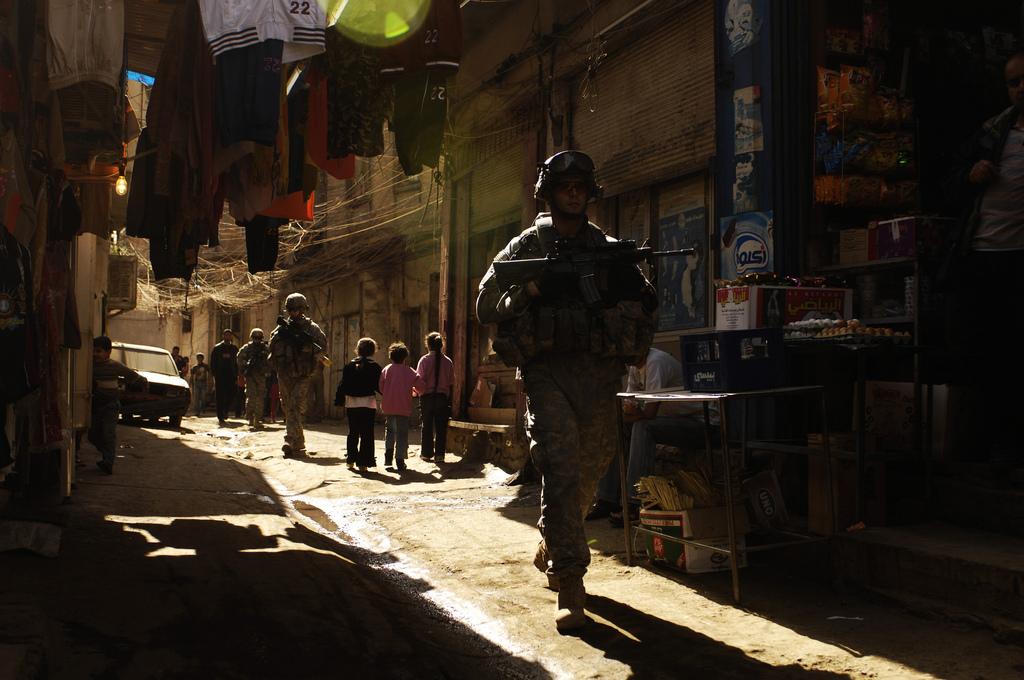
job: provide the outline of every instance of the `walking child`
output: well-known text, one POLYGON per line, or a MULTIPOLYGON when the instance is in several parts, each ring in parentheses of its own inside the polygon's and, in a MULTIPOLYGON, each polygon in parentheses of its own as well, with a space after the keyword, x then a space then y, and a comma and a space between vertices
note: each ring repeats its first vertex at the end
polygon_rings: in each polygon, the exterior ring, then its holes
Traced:
POLYGON ((366 337, 359 340, 357 344, 357 356, 342 369, 342 380, 336 394, 336 405, 344 405, 349 425, 349 433, 347 439, 347 465, 350 470, 357 466, 361 472, 376 466, 374 450, 374 423, 377 410, 376 394, 380 385, 381 367, 372 358, 377 348, 376 342, 371 338, 366 337))
POLYGON ((432 332, 425 337, 425 346, 428 352, 419 360, 416 371, 421 383, 415 390, 420 397, 420 405, 422 420, 421 443, 421 459, 443 464, 446 450, 446 439, 450 409, 450 399, 454 365, 451 359, 442 352, 443 342, 441 334, 437 332, 432 332))
POLYGON ((190 372, 193 403, 194 415, 201 417, 205 408, 209 388, 210 370, 209 365, 204 363, 205 357, 203 353, 197 353, 196 356, 197 361, 196 365, 192 367, 190 372))
POLYGON ((391 472, 396 471, 401 472, 407 469, 406 462, 408 447, 408 433, 414 388, 422 385, 416 372, 406 364, 410 352, 404 343, 397 342, 390 345, 389 350, 390 364, 383 369, 379 382, 379 391, 382 396, 382 411, 385 418, 385 469, 391 472))

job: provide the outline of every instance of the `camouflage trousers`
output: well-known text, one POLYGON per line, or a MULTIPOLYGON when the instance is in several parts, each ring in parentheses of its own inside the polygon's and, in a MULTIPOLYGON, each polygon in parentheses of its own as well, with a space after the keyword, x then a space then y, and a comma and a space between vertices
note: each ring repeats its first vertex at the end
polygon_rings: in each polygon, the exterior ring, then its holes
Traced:
POLYGON ((590 561, 590 552, 585 536, 583 519, 590 505, 598 483, 616 452, 617 392, 621 390, 624 367, 621 361, 584 354, 579 356, 559 355, 537 358, 522 371, 527 399, 527 430, 532 458, 542 477, 541 515, 538 523, 549 560, 547 573, 563 577, 583 576, 590 561))
POLYGON ((307 411, 310 397, 310 377, 296 378, 279 376, 280 395, 286 422, 286 429, 285 442, 291 446, 297 453, 305 450, 304 434, 303 429, 304 418, 307 411))
POLYGON ((245 391, 246 403, 245 407, 246 419, 250 425, 255 425, 262 422, 266 392, 266 378, 263 376, 252 376, 246 378, 245 391))

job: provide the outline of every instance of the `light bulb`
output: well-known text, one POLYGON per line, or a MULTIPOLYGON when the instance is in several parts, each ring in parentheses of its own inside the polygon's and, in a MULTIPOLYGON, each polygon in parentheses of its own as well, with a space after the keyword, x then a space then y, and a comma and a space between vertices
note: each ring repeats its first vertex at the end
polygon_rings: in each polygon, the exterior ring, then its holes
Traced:
POLYGON ((115 191, 117 195, 121 196, 125 196, 128 192, 128 184, 126 179, 122 173, 117 179, 115 183, 115 191))

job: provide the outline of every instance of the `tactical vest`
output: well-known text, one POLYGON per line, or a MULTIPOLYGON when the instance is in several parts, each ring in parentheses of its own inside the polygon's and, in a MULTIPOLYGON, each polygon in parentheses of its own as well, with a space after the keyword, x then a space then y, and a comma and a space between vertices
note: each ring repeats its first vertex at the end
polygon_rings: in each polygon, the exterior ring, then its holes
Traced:
POLYGON ((292 378, 301 378, 310 376, 315 372, 317 365, 314 343, 307 333, 300 333, 289 328, 278 327, 273 331, 276 337, 272 338, 270 355, 272 364, 279 375, 292 378))
MULTIPOLYGON (((492 342, 493 349, 507 366, 524 366, 537 357, 545 354, 590 353, 605 357, 616 357, 631 365, 646 356, 653 341, 655 326, 653 312, 657 297, 652 292, 635 290, 637 299, 622 299, 601 307, 587 307, 579 298, 569 294, 557 296, 555 300, 538 297, 522 315, 498 324, 496 336, 492 342)), ((546 224, 540 221, 536 228, 522 233, 511 260, 544 257, 551 245, 545 245, 545 228, 552 229, 549 219, 546 224)))

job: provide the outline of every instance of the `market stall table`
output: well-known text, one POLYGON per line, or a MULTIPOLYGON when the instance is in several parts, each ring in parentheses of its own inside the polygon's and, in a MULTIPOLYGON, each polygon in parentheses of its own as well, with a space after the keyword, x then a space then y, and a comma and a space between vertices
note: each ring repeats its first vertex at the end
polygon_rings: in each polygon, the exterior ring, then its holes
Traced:
MULTIPOLYGON (((656 534, 664 540, 729 554, 734 602, 739 605, 741 599, 736 529, 734 513, 735 492, 733 486, 727 406, 732 401, 738 402, 741 409, 741 433, 740 444, 744 462, 747 458, 748 447, 747 428, 748 402, 752 399, 814 396, 820 400, 821 411, 822 445, 818 447, 790 445, 780 446, 777 452, 824 456, 827 506, 829 508, 833 531, 836 515, 833 493, 833 483, 825 393, 822 385, 786 387, 738 392, 700 393, 674 388, 649 392, 623 392, 616 394, 620 400, 631 399, 644 402, 701 404, 703 408, 705 447, 709 460, 714 456, 712 445, 712 425, 710 419, 710 403, 718 404, 725 497, 725 508, 728 532, 728 548, 713 547, 692 539, 674 537, 656 534)), ((657 533, 629 520, 627 479, 623 436, 623 410, 619 408, 617 417, 621 498, 623 508, 625 545, 627 564, 633 564, 633 533, 645 533, 653 535, 657 533)), ((761 551, 794 544, 825 540, 827 537, 789 531, 775 531, 787 536, 788 540, 745 548, 745 552, 761 551)))
MULTIPOLYGON (((930 491, 933 440, 932 436, 933 388, 931 384, 922 386, 920 376, 919 357, 928 350, 925 346, 887 342, 865 343, 836 342, 813 340, 786 340, 786 350, 788 357, 807 356, 826 356, 831 360, 854 359, 856 367, 856 396, 854 404, 854 430, 856 434, 856 446, 853 452, 839 451, 836 457, 855 457, 857 476, 855 500, 855 519, 862 522, 865 518, 865 467, 870 456, 867 451, 866 436, 868 431, 866 401, 867 369, 869 359, 908 357, 913 359, 914 412, 912 417, 914 430, 914 451, 923 454, 926 490, 930 491)), ((761 442, 753 442, 750 447, 762 450, 771 450, 775 448, 771 445, 761 446, 761 442)))

